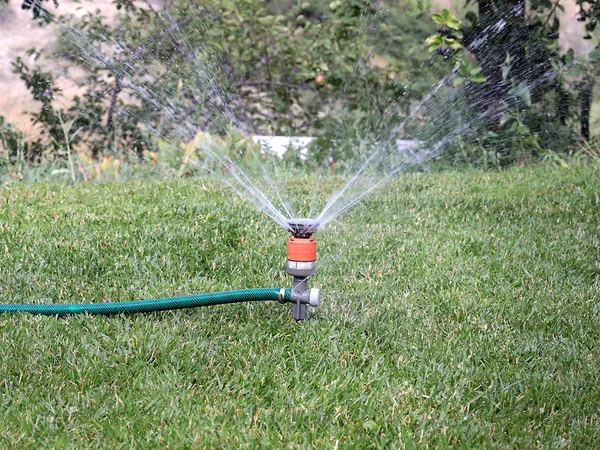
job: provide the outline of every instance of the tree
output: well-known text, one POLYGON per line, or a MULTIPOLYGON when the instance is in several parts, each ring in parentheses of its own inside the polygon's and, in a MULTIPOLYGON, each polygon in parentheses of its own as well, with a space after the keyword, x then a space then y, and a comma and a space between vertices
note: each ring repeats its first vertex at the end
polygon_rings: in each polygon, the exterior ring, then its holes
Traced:
MULTIPOLYGON (((21 6, 23 10, 28 10, 32 12, 33 18, 40 21, 40 23, 48 23, 53 22, 54 16, 51 12, 46 6, 47 3, 52 2, 56 8, 58 5, 58 0, 22 0, 21 6)), ((8 3, 9 0, 0 0, 5 3, 8 3)))
MULTIPOLYGON (((471 72, 482 76, 475 82, 468 80, 462 87, 469 100, 469 108, 477 113, 488 133, 480 133, 485 139, 478 138, 478 143, 487 140, 485 145, 497 146, 497 154, 509 161, 528 153, 535 156, 541 149, 556 146, 561 151, 568 147, 575 135, 571 126, 577 115, 575 97, 570 93, 578 80, 573 70, 573 51, 561 56, 557 44, 559 25, 558 13, 562 8, 560 1, 534 0, 477 0, 476 11, 470 11, 465 15, 469 24, 461 25, 456 37, 456 48, 445 48, 444 29, 438 29, 438 34, 429 38, 434 48, 442 53, 458 51, 472 62, 471 72), (515 136, 522 137, 515 141, 515 136)), ((587 106, 592 97, 581 96, 582 102, 587 106)), ((590 136, 582 122, 583 138, 590 136)), ((458 62, 458 72, 460 76, 462 62, 458 62)))
MULTIPOLYGON (((119 149, 133 150, 140 156, 151 135, 169 139, 189 140, 200 130, 224 135, 230 126, 255 133, 300 134, 339 128, 339 117, 345 117, 359 129, 375 135, 392 126, 401 114, 407 114, 411 103, 425 92, 433 78, 420 78, 420 84, 409 83, 425 59, 417 50, 427 33, 427 24, 412 23, 399 13, 401 4, 387 16, 365 0, 332 1, 327 14, 316 14, 309 4, 299 4, 283 15, 273 15, 261 0, 222 0, 215 2, 181 0, 167 3, 164 9, 158 9, 151 3, 119 2, 125 12, 116 25, 108 25, 99 14, 86 15, 81 19, 65 18, 59 19, 62 29, 57 52, 63 59, 66 74, 73 67, 84 68, 86 76, 79 82, 87 91, 69 110, 59 112, 80 127, 79 142, 96 156, 119 149), (411 43, 402 36, 406 27, 423 38, 411 43), (373 65, 374 54, 386 59, 385 65, 373 65)), ((33 118, 46 123, 55 142, 61 143, 57 127, 58 111, 53 108, 53 97, 61 93, 53 86, 53 77, 39 68, 28 68, 19 60, 15 68, 44 107, 44 115, 33 118), (52 97, 39 96, 39 80, 52 97)))

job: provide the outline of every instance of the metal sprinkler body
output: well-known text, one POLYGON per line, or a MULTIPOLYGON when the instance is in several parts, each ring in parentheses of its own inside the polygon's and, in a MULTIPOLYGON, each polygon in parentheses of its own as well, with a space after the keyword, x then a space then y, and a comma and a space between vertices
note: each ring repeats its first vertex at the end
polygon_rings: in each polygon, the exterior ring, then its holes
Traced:
POLYGON ((308 289, 308 278, 314 274, 316 267, 316 241, 312 236, 318 229, 318 222, 307 219, 293 219, 288 222, 289 229, 292 234, 287 243, 287 273, 293 277, 293 287, 291 296, 291 300, 293 304, 292 313, 292 318, 297 321, 305 319, 306 313, 307 305, 316 306, 320 305, 320 293, 318 288, 308 289))

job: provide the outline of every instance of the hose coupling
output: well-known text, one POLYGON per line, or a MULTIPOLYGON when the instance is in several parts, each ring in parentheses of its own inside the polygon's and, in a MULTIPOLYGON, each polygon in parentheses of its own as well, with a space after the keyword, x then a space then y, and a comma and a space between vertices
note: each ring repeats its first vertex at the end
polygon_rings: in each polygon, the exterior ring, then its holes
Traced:
POLYGON ((296 292, 292 289, 291 298, 290 298, 292 302, 299 303, 316 307, 320 305, 320 290, 317 288, 312 288, 302 292, 296 292))
POLYGON ((285 298, 285 294, 286 290, 285 288, 281 288, 278 293, 277 299, 279 303, 284 304, 286 303, 285 298))

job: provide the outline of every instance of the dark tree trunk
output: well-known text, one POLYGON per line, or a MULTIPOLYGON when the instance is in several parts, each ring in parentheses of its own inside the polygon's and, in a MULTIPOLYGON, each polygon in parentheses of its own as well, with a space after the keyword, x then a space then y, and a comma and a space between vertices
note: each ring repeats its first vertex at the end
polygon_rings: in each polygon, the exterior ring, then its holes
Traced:
POLYGON ((566 125, 566 120, 568 116, 569 110, 570 96, 569 92, 565 91, 563 88, 562 83, 556 83, 556 104, 559 121, 562 125, 566 125))
POLYGON ((589 75, 586 75, 580 93, 580 113, 581 133, 583 138, 587 141, 590 139, 590 113, 593 96, 593 91, 595 82, 593 77, 589 75))
POLYGON ((110 153, 114 153, 115 149, 116 134, 114 117, 119 94, 123 88, 121 80, 119 77, 115 77, 115 82, 108 111, 107 119, 108 141, 106 147, 110 153))

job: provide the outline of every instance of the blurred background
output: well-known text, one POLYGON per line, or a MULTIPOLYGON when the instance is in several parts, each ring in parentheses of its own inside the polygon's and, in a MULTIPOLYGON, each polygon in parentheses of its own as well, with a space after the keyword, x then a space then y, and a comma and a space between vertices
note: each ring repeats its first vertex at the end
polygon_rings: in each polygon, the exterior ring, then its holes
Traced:
POLYGON ((600 105, 596 82, 596 3, 588 1, 462 0, 335 1, 243 0, 144 2, 99 0, 94 2, 27 0, 4 0, 0 2, 0 111, 2 130, 0 142, 8 164, 19 156, 30 163, 59 160, 66 141, 64 125, 70 122, 72 131, 80 130, 69 144, 83 158, 96 162, 108 154, 147 162, 160 153, 161 141, 188 142, 201 132, 224 137, 233 129, 251 135, 316 136, 311 155, 317 163, 343 157, 342 139, 378 139, 382 136, 425 141, 430 138, 426 123, 457 135, 446 152, 450 164, 498 165, 523 162, 547 151, 568 153, 593 140, 600 120, 600 105), (460 123, 469 132, 456 133, 460 123))

